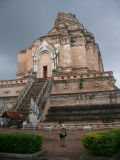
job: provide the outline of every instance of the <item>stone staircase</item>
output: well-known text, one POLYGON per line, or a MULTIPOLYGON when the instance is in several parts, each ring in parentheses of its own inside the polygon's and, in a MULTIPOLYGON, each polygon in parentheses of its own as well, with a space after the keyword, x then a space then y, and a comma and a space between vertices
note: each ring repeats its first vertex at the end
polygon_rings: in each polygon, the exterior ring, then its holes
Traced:
MULTIPOLYGON (((46 79, 40 78, 33 78, 29 79, 21 93, 17 99, 16 103, 13 105, 12 109, 13 111, 17 111, 21 116, 22 117, 22 121, 27 121, 30 113, 31 99, 33 99, 34 103, 35 103, 39 110, 39 115, 37 115, 37 121, 40 121, 40 118, 43 112, 47 101, 49 97, 49 94, 51 90, 53 82, 53 78, 51 77, 46 79)), ((5 126, 9 126, 11 122, 10 118, 5 122, 5 126)), ((27 123, 27 125, 26 127, 30 129, 31 128, 33 128, 32 124, 27 123)))
POLYGON ((117 91, 95 92, 87 93, 61 94, 51 94, 50 97, 50 107, 46 116, 46 121, 51 122, 65 121, 72 122, 78 121, 83 122, 88 121, 86 122, 91 122, 100 121, 106 123, 112 122, 118 120, 120 120, 120 90, 115 90, 117 91))
POLYGON ((17 110, 17 111, 21 116, 22 114, 22 119, 25 120, 26 120, 29 114, 29 110, 31 98, 35 99, 33 100, 36 101, 44 85, 46 81, 46 79, 44 79, 40 78, 42 79, 37 79, 35 80, 30 88, 27 93, 22 102, 19 106, 17 110))

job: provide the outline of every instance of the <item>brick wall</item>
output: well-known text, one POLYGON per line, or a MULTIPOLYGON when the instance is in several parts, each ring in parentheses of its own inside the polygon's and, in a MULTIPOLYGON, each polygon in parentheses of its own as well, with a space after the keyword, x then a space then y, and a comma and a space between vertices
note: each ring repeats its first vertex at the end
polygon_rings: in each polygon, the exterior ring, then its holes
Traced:
POLYGON ((120 104, 120 90, 115 90, 117 91, 113 90, 115 91, 107 91, 93 92, 89 93, 91 92, 85 93, 77 93, 61 94, 51 94, 50 97, 50 103, 51 107, 54 106, 54 107, 61 106, 71 106, 80 105, 84 106, 93 105, 99 105, 108 104, 109 105, 114 104, 120 104))

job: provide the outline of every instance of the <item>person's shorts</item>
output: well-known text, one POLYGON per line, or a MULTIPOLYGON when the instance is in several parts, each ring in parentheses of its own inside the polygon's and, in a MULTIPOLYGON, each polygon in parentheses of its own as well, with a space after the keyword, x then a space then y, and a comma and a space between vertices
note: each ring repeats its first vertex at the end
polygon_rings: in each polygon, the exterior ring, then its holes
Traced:
POLYGON ((66 132, 65 134, 59 133, 60 138, 62 138, 66 136, 66 132))

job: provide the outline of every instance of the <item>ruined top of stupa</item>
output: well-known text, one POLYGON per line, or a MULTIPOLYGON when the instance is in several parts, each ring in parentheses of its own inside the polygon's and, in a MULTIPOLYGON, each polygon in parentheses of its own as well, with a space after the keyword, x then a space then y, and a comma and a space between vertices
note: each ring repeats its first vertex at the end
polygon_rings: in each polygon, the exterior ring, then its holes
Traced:
POLYGON ((70 13, 66 14, 61 12, 59 12, 55 21, 54 26, 48 33, 41 37, 35 40, 32 45, 27 47, 26 50, 23 50, 18 53, 18 67, 17 76, 20 77, 25 75, 32 74, 33 71, 37 73, 38 77, 42 78, 44 74, 44 66, 47 66, 47 73, 49 77, 53 75, 53 70, 57 74, 66 74, 70 73, 75 74, 94 72, 104 72, 102 60, 98 45, 95 41, 94 36, 89 32, 84 27, 78 20, 74 14, 70 13))

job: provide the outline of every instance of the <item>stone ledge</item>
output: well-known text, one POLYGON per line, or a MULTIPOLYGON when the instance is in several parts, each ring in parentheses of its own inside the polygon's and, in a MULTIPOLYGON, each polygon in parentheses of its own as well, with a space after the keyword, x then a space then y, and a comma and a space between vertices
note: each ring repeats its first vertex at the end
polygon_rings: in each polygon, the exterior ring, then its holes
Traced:
POLYGON ((0 157, 13 158, 25 158, 23 159, 29 158, 30 159, 35 158, 39 156, 42 156, 45 152, 46 154, 46 150, 44 149, 42 149, 42 150, 33 154, 22 154, 8 153, 2 153, 1 151, 0 156, 0 157))
POLYGON ((100 157, 91 157, 86 154, 88 153, 85 153, 79 157, 79 160, 120 160, 120 153, 115 154, 114 156, 110 158, 100 157))

